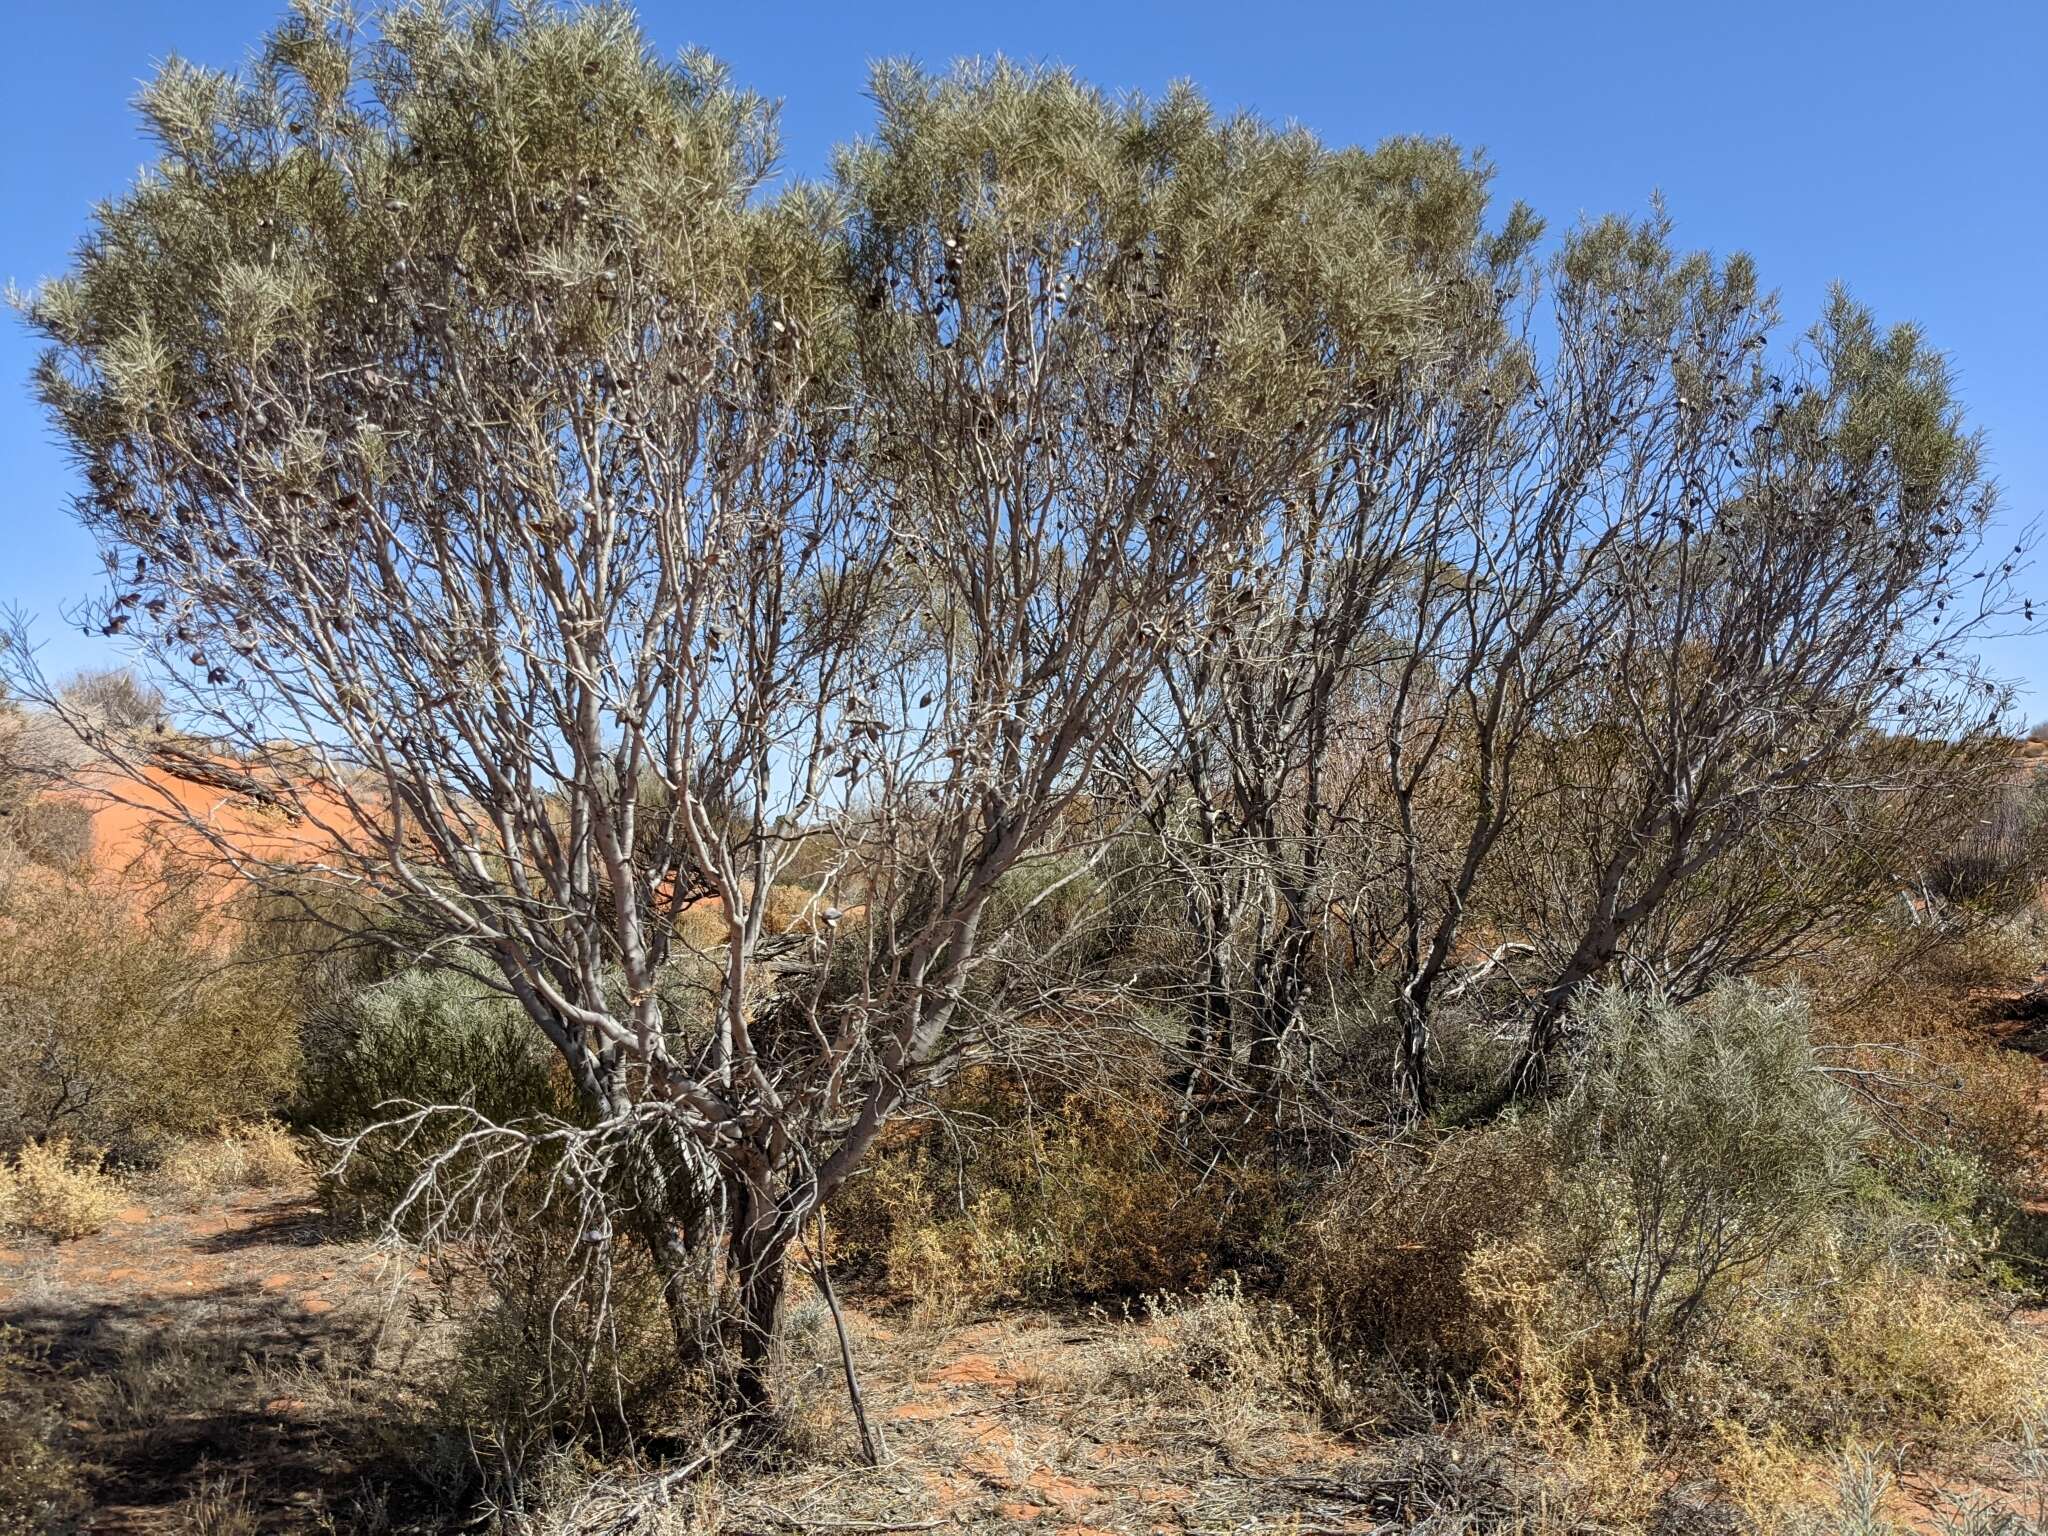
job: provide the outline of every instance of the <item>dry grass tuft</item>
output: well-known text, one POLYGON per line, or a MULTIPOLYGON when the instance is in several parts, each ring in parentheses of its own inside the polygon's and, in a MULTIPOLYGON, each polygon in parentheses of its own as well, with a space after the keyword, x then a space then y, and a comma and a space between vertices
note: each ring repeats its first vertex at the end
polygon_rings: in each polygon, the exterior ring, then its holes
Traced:
POLYGON ((1969 986, 1909 973, 1851 993, 1854 1006, 1845 1006, 1816 988, 1815 1039, 1824 1061, 1859 1089, 1859 1103, 1886 1135, 1874 1150, 1882 1157, 1909 1158, 1927 1144, 1951 1147, 1976 1159, 1990 1177, 2021 1186, 2038 1181, 2048 1161, 2048 1113, 2040 1092, 2041 1066, 2026 1053, 2003 1047, 1985 1027, 1986 999, 1969 986))
MULTIPOLYGON (((595 1465, 575 1451, 553 1451, 536 1477, 531 1508, 519 1528, 533 1536, 587 1536, 590 1532, 631 1531, 637 1536, 716 1536, 731 1529, 725 1502, 725 1489, 713 1464, 692 1477, 671 1481, 672 1473, 633 1473, 595 1465)), ((686 1455, 681 1465, 690 1465, 695 1459, 686 1455)))
POLYGON ((129 1200, 120 1182, 102 1170, 103 1153, 76 1151, 67 1140, 59 1139, 45 1144, 25 1143, 10 1164, 0 1164, 0 1228, 46 1236, 57 1241, 77 1239, 100 1231, 129 1200))
POLYGON ((1122 1400, 1128 1407, 1118 1432, 1138 1440, 1195 1432, 1243 1458, 1266 1438, 1318 1421, 1349 1435, 1362 1436, 1401 1421, 1426 1422, 1429 1416, 1403 1397, 1404 1384, 1393 1373, 1339 1367, 1318 1331, 1285 1305, 1248 1296, 1234 1280, 1220 1282, 1195 1297, 1151 1297, 1138 1318, 1093 1349, 1084 1364, 1058 1369, 1052 1385, 1068 1400, 1096 1402, 1122 1400))
POLYGON ((1756 1307, 1728 1331, 1727 1352, 1731 1371, 1770 1402, 1772 1416, 1818 1441, 1879 1438, 1887 1442, 1960 1449, 2016 1435, 2048 1406, 2048 1342, 2008 1321, 1993 1302, 1955 1281, 1883 1263, 1860 1273, 1823 1277, 1812 1295, 1796 1305, 1756 1307))
POLYGON ((963 1081, 948 1122, 885 1148, 836 1196, 832 1210, 836 1253, 851 1266, 912 1300, 923 1321, 941 1323, 1001 1303, 1072 1302, 1198 1291, 1268 1243, 1267 1226, 1281 1222, 1288 1196, 1278 1181, 1254 1170, 1202 1167, 1173 1146, 1174 1101, 1152 1083, 1047 1091, 1008 1073, 978 1072, 963 1081))
POLYGON ((181 1530, 189 1536, 259 1536, 264 1528, 260 1514, 252 1500, 246 1475, 237 1477, 226 1474, 204 1476, 197 1488, 181 1502, 178 1512, 181 1530))
POLYGON ((31 1359, 20 1332, 0 1325, 0 1536, 47 1536, 68 1529, 86 1500, 78 1465, 58 1447, 64 1427, 54 1405, 31 1397, 19 1377, 31 1359))
POLYGON ((298 1184, 309 1176, 309 1167, 294 1136, 278 1122, 266 1120, 236 1127, 223 1127, 211 1136, 179 1142, 163 1160, 157 1172, 157 1181, 172 1196, 191 1205, 245 1189, 269 1189, 298 1184))
POLYGON ((1399 1145, 1369 1149, 1333 1186, 1323 1205, 1297 1235, 1298 1255, 1290 1277, 1289 1299, 1347 1353, 1392 1355, 1465 1374, 1501 1367, 1515 1352, 1529 1302, 1520 1277, 1510 1285, 1500 1259, 1510 1249, 1518 1251, 1544 1192, 1557 1176, 1552 1149, 1536 1124, 1509 1124, 1450 1137, 1424 1157, 1399 1145))
POLYGON ((1745 1528, 1764 1536, 1785 1536, 1801 1527, 1821 1495, 1821 1482, 1813 1459, 1776 1425, 1757 1433, 1737 1421, 1722 1419, 1711 1426, 1704 1455, 1710 1459, 1715 1487, 1721 1499, 1741 1516, 1745 1528))

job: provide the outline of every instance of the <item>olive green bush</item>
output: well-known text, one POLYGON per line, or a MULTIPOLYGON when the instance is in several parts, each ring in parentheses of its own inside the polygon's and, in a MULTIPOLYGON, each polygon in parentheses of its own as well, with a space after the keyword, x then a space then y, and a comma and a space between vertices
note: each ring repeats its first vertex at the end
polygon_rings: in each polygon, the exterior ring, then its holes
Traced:
POLYGON ((296 1111, 305 1122, 331 1132, 354 1131, 381 1118, 386 1107, 401 1104, 462 1104, 507 1121, 560 1102, 551 1084, 550 1057, 510 998, 454 966, 408 968, 324 1013, 307 1035, 296 1111))
MULTIPOLYGON (((308 1029, 293 1116, 299 1124, 330 1138, 349 1138, 419 1106, 464 1107, 500 1124, 577 1111, 573 1092, 559 1074, 551 1053, 510 1000, 457 967, 411 967, 319 1010, 308 1029)), ((323 1174, 323 1197, 331 1214, 350 1226, 375 1227, 391 1213, 427 1158, 441 1150, 454 1135, 452 1126, 429 1125, 418 1135, 403 1139, 372 1134, 361 1140, 342 1175, 323 1174)))
POLYGON ((0 873, 0 1039, 0 1152, 59 1135, 104 1149, 118 1162, 151 1162, 172 1140, 267 1114, 290 1092, 297 1051, 297 999, 290 969, 238 953, 234 929, 220 911, 190 894, 135 887, 109 877, 63 872, 21 862, 0 873))
POLYGON ((1825 1444, 1858 1435, 1945 1446, 2015 1431, 2035 1409, 2048 1352, 1999 1305, 1998 1179, 1969 1151, 1928 1143, 1912 1158, 1865 1113, 1814 1048, 1811 1014, 1800 994, 1732 983, 1687 1006, 1612 990, 1588 1000, 1575 1087, 1543 1108, 1431 1139, 1383 1143, 1356 1157, 1291 1236, 1286 1297, 1361 1382, 1396 1364, 1456 1393, 1476 1388, 1529 1432, 1578 1440, 1618 1414, 1653 1413, 1665 1440, 1717 1422, 1737 1436, 1825 1444))
POLYGON ((1717 1316, 1716 1298, 1828 1215, 1844 1199, 1864 1127, 1841 1089, 1817 1068, 1804 1001, 1749 985, 1729 985, 1689 1008, 1608 989, 1592 1000, 1583 1017, 1592 1040, 1586 1072, 1553 1117, 1553 1134, 1570 1169, 1562 1197, 1576 1269, 1621 1327, 1631 1364, 1683 1351, 1717 1316))

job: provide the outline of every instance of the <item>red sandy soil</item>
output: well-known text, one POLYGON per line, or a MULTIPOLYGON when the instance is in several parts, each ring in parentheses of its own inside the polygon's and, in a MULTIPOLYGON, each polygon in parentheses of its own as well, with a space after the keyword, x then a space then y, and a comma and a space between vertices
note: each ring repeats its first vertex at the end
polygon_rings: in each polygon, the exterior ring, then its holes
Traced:
MULTIPOLYGON (((312 1531, 335 1488, 399 1477, 352 1456, 321 1371, 335 1357, 366 1367, 390 1298, 388 1262, 368 1245, 330 1241, 308 1193, 247 1194, 191 1211, 152 1202, 126 1210, 100 1235, 61 1245, 23 1239, 0 1251, 0 1323, 22 1330, 46 1369, 74 1383, 135 1377, 155 1346, 175 1340, 184 1377, 213 1371, 237 1385, 188 1381, 144 1400, 149 1424, 112 1424, 75 1416, 76 1447, 96 1463, 92 1536, 167 1536, 190 1529, 188 1499, 208 1474, 245 1480, 262 1531, 312 1531), (304 1397, 290 1388, 294 1368, 307 1371, 304 1397)), ((1038 1531, 1048 1536, 1110 1536, 1213 1528, 1219 1513, 1298 1522, 1300 1531, 1365 1532, 1374 1526, 1357 1452, 1305 1422, 1277 1414, 1227 1443, 1181 1430, 1152 1435, 1075 1395, 1066 1377, 1134 1328, 1124 1320, 1017 1315, 944 1328, 852 1313, 870 1406, 891 1448, 888 1466, 871 1473, 827 1455, 828 1467, 741 1481, 723 1491, 726 1531, 860 1529, 859 1521, 909 1522, 896 1528, 1038 1531)), ((834 1386, 824 1391, 835 1445, 846 1429, 834 1386)))
POLYGON ((382 1292, 383 1259, 367 1246, 330 1244, 308 1191, 245 1194, 192 1211, 152 1200, 127 1208, 96 1236, 64 1244, 19 1237, 0 1249, 0 1323, 18 1330, 43 1368, 84 1393, 80 1413, 106 1408, 106 1420, 75 1416, 68 1426, 93 1468, 96 1500, 86 1530, 109 1535, 183 1530, 175 1506, 209 1467, 249 1470, 276 1509, 263 1531, 311 1529, 286 1511, 312 1506, 336 1471, 325 1453, 327 1437, 286 1395, 245 1402, 218 1400, 225 1380, 247 1371, 249 1383, 290 1381, 294 1370, 337 1353, 360 1354, 368 1347, 370 1303, 382 1292), (151 1360, 177 1361, 163 1384, 150 1384, 151 1360))
POLYGON ((356 832, 349 811, 337 799, 309 785, 294 789, 301 803, 266 802, 257 784, 246 790, 234 786, 238 771, 233 764, 221 764, 222 782, 205 782, 155 766, 144 769, 141 782, 108 776, 102 788, 73 791, 91 810, 91 867, 128 876, 153 873, 168 854, 206 869, 221 866, 221 854, 208 841, 209 832, 249 859, 286 863, 316 861, 328 856, 338 840, 356 832))
POLYGON ((250 1192, 193 1211, 161 1202, 138 1203, 120 1211, 100 1234, 60 1244, 22 1237, 0 1248, 0 1311, 16 1317, 32 1303, 82 1316, 96 1311, 110 1324, 131 1317, 143 1326, 164 1327, 193 1304, 253 1306, 275 1323, 332 1312, 338 1296, 360 1285, 383 1261, 372 1249, 326 1243, 320 1210, 304 1190, 250 1192))
MULTIPOLYGON (((182 1506, 209 1468, 246 1478, 262 1531, 352 1530, 315 1522, 341 1487, 402 1482, 402 1472, 365 1458, 360 1424, 343 1419, 376 1413, 375 1395, 326 1392, 337 1359, 361 1381, 389 1335, 393 1271, 372 1246, 333 1240, 307 1190, 242 1194, 192 1210, 150 1198, 124 1211, 102 1234, 66 1244, 14 1238, 0 1248, 0 1324, 20 1329, 52 1375, 79 1388, 115 1391, 153 1351, 176 1347, 186 1376, 221 1376, 190 1403, 178 1391, 132 1392, 143 1422, 73 1418, 77 1449, 95 1462, 93 1536, 165 1536, 191 1529, 182 1506)), ((870 1409, 889 1439, 890 1465, 871 1473, 830 1454, 824 1467, 724 1486, 727 1532, 959 1528, 1082 1536, 1252 1528, 1331 1532, 1374 1530, 1398 1511, 1398 1485, 1387 1482, 1389 1446, 1355 1447, 1280 1409, 1225 1431, 1183 1408, 1091 1395, 1091 1361, 1102 1349, 1145 1344, 1151 1325, 1103 1316, 1011 1315, 948 1327, 913 1324, 893 1311, 852 1314, 870 1409)), ((2048 1060, 2048 989, 2008 998, 1991 1022, 2004 1044, 2048 1060)), ((1916 1496, 1996 1491, 1952 1481, 1912 1479, 1916 1496)), ((829 1383, 837 1361, 814 1328, 809 1347, 829 1383)), ((829 1444, 849 1443, 844 1411, 834 1405, 829 1444)))

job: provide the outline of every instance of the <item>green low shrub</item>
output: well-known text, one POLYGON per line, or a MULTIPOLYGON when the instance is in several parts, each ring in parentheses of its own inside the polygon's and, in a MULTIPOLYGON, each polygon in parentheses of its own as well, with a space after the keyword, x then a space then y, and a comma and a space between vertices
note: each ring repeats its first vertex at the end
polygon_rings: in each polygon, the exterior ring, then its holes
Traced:
POLYGON ((1588 1002, 1583 1077, 1563 1098, 1519 1117, 1456 1132, 1430 1145, 1387 1144, 1355 1159, 1294 1236, 1287 1297, 1340 1358, 1369 1374, 1389 1359, 1497 1394, 1530 1423, 1557 1429, 1614 1393, 1753 1432, 1819 1439, 1860 1433, 1932 1441, 1954 1424, 1983 1435, 2012 1429, 2031 1411, 2044 1351, 2005 1322, 1992 1294, 1998 1233, 1986 1218, 1995 1181, 1970 1153, 1933 1146, 1905 1161, 1815 1057, 1809 1013, 1799 995, 1731 984, 1686 1007, 1612 991, 1588 1002))
POLYGON ((332 1133, 350 1132, 383 1118, 389 1106, 406 1103, 465 1105, 500 1123, 560 1107, 554 1053, 514 1000, 459 969, 413 967, 366 988, 313 1023, 307 1030, 295 1117, 308 1126, 332 1133))
MULTIPOLYGON (((417 1106, 459 1106, 501 1125, 538 1115, 574 1117, 576 1101, 549 1045, 514 1002, 460 970, 411 968, 374 985, 317 1017, 306 1033, 301 1077, 292 1119, 332 1139, 351 1137, 417 1106)), ((399 1202, 425 1160, 453 1141, 453 1119, 406 1138, 370 1134, 361 1140, 341 1174, 322 1176, 323 1197, 331 1212, 346 1223, 367 1226, 381 1222, 399 1202)))
POLYGON ((107 878, 20 866, 0 869, 0 1040, 0 1152, 59 1135, 106 1149, 117 1163, 149 1162, 173 1140, 270 1113, 289 1092, 297 1053, 298 994, 290 966, 241 951, 231 919, 187 893, 172 896, 107 878))
POLYGON ((1591 1001, 1584 1018, 1593 1040, 1586 1073, 1551 1117, 1556 1146, 1569 1173, 1561 1189, 1568 1262, 1593 1292, 1602 1315, 1619 1325, 1628 1362, 1637 1368, 1682 1355, 1722 1314, 1744 1276, 1786 1249, 1844 1204, 1867 1125, 1815 1060, 1806 1005, 1797 996, 1732 983, 1687 1008, 1610 989, 1591 1001))

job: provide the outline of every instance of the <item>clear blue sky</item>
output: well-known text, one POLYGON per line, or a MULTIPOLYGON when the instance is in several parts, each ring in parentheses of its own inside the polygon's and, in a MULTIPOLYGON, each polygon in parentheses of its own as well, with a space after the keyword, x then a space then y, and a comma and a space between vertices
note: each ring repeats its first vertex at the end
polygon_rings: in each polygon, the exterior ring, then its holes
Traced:
MULTIPOLYGON (((782 3, 736 0, 710 7, 645 0, 640 14, 659 48, 701 44, 732 63, 738 81, 783 100, 788 168, 819 173, 831 143, 866 129, 865 67, 878 56, 909 55, 931 64, 988 52, 1068 64, 1103 87, 1156 92, 1175 77, 1192 77, 1217 104, 1303 122, 1329 141, 1370 143, 1395 132, 1444 135, 1490 152, 1501 198, 1526 198, 1558 229, 1582 212, 1637 211, 1661 188, 1688 244, 1751 251, 1795 324, 1813 316, 1830 281, 1842 279, 1885 320, 1916 319, 1954 359, 1973 418, 1986 430, 2012 529, 2048 512, 2048 62, 2048 5, 2041 0, 1772 0, 1693 5, 1617 0, 1264 0, 1260 3, 782 3)), ((206 64, 233 65, 281 10, 283 0, 10 0, 9 48, 0 75, 0 276, 26 285, 63 268, 93 200, 124 188, 147 153, 128 103, 155 61, 174 51, 206 64)), ((95 560, 64 510, 72 476, 25 389, 33 346, 11 317, 0 322, 0 603, 34 611, 53 672, 119 658, 59 620, 58 609, 95 585, 95 560)), ((1988 648, 1998 669, 2027 683, 2030 716, 2048 715, 2048 638, 2036 634, 1988 648)), ((2048 596, 2048 574, 2036 569, 2028 588, 2048 596)))

